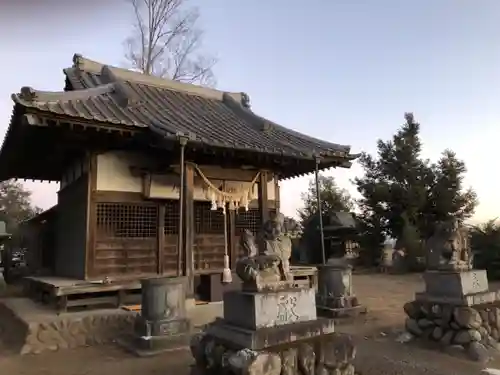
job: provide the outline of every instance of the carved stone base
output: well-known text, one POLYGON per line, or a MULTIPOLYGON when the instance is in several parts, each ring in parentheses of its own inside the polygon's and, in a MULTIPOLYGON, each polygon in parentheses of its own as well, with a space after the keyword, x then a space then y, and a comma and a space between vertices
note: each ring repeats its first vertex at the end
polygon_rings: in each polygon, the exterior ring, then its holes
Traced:
POLYGON ((237 326, 249 329, 258 329, 262 328, 314 320, 316 319, 315 298, 315 291, 311 288, 291 288, 286 290, 263 292, 246 292, 238 291, 228 292, 224 294, 224 318, 226 322, 237 326))
POLYGON ((367 308, 362 305, 356 305, 358 306, 339 308, 333 308, 321 306, 317 306, 318 315, 322 317, 331 318, 337 318, 356 317, 361 314, 367 314, 367 308))
POLYGON ((269 346, 273 346, 287 344, 296 341, 310 338, 317 335, 322 335, 334 333, 334 321, 330 319, 321 318, 313 321, 302 322, 285 325, 254 330, 238 327, 228 323, 223 319, 219 319, 206 328, 205 333, 221 342, 225 342, 227 346, 235 350, 246 348, 253 350, 261 350, 269 346))
POLYGON ((355 375, 353 363, 356 353, 356 349, 350 336, 335 333, 315 336, 310 338, 294 341, 285 345, 270 346, 258 351, 247 349, 236 350, 226 342, 212 336, 208 332, 193 336, 191 343, 192 354, 195 359, 198 372, 202 374, 259 375, 312 375, 316 374, 323 375, 355 375))
POLYGON ((316 295, 316 305, 334 309, 341 308, 348 308, 355 307, 360 305, 358 300, 356 296, 349 296, 329 297, 325 297, 321 295, 316 295))
POLYGON ((168 351, 186 348, 188 346, 191 334, 191 326, 189 320, 185 319, 151 321, 145 320, 140 317, 136 320, 135 334, 120 338, 117 343, 127 350, 141 357, 151 356, 159 354, 163 352, 168 351))
POLYGON ((135 323, 134 330, 136 336, 141 337, 146 337, 169 336, 185 333, 190 331, 191 327, 190 321, 186 318, 182 319, 173 319, 155 320, 147 320, 140 316, 138 316, 135 323))
POLYGON ((153 356, 170 351, 184 349, 188 347, 191 336, 190 332, 182 335, 154 337, 148 338, 144 337, 126 336, 117 340, 118 345, 131 353, 141 357, 148 357, 153 356))
POLYGON ((479 293, 483 293, 488 291, 488 282, 486 270, 473 270, 469 271, 426 271, 423 276, 425 284, 425 291, 427 295, 432 296, 439 297, 460 298, 467 295, 471 295, 479 293))

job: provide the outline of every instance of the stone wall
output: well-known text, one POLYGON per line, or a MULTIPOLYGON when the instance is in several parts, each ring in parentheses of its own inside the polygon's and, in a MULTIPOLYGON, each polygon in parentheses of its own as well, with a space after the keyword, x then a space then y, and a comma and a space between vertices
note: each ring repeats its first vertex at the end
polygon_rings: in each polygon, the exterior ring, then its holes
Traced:
POLYGON ((121 335, 132 332, 136 314, 120 310, 114 310, 79 313, 70 313, 58 316, 54 314, 51 319, 37 317, 35 313, 28 318, 17 313, 4 304, 0 303, 1 335, 1 340, 12 352, 20 354, 37 354, 46 351, 54 351, 69 348, 108 343, 114 341, 121 335))
POLYGON ((190 347, 200 373, 239 375, 241 374, 256 375, 355 375, 355 369, 353 364, 356 354, 356 349, 350 336, 335 333, 316 337, 312 339, 293 342, 287 345, 280 345, 276 347, 269 347, 262 351, 253 351, 249 349, 235 350, 226 344, 202 332, 193 336, 190 347))
POLYGON ((128 333, 132 332, 133 324, 135 317, 133 314, 119 314, 107 315, 104 314, 100 315, 89 315, 80 319, 64 318, 49 322, 32 323, 28 324, 25 342, 21 350, 21 354, 25 354, 32 353, 37 354, 47 350, 54 351, 61 349, 74 348, 84 346, 108 343, 112 342, 122 335, 128 333))
POLYGON ((406 325, 406 330, 414 336, 434 341, 444 346, 458 345, 463 347, 473 359, 478 360, 483 356, 489 348, 498 349, 498 343, 500 339, 500 303, 491 303, 473 306, 456 306, 451 304, 433 303, 421 301, 413 301, 405 304, 404 309, 407 316, 406 325))

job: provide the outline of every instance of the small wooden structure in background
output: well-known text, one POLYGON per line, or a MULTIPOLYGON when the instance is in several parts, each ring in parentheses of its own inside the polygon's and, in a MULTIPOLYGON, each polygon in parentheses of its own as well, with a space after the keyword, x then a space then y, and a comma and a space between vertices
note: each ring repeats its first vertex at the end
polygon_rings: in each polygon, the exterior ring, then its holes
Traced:
POLYGON ((338 212, 330 212, 326 219, 326 224, 324 227, 325 237, 325 241, 328 252, 331 257, 350 257, 356 254, 358 247, 358 243, 355 241, 358 234, 358 230, 355 219, 352 213, 348 212, 338 212))
POLYGON ((175 82, 101 64, 75 54, 72 67, 65 70, 66 84, 62 92, 44 92, 25 87, 12 97, 15 103, 11 122, 0 152, 0 180, 15 178, 60 182, 57 205, 24 224, 33 272, 40 271, 28 279, 30 292, 45 300, 57 300, 61 308, 87 303, 79 297, 126 299, 127 290, 137 290, 140 278, 158 275, 188 277, 188 295, 203 294, 202 299, 220 300, 223 287, 220 280, 226 250, 232 266, 238 256, 238 237, 245 228, 257 233, 272 210, 279 210, 279 180, 311 173, 317 168, 350 167, 350 147, 333 144, 309 137, 283 127, 256 115, 250 110, 248 97, 241 93, 231 93, 175 82), (227 215, 213 208, 207 187, 197 169, 220 190, 249 188, 251 194, 248 209, 229 210, 227 215), (258 175, 255 186, 248 185, 258 175))

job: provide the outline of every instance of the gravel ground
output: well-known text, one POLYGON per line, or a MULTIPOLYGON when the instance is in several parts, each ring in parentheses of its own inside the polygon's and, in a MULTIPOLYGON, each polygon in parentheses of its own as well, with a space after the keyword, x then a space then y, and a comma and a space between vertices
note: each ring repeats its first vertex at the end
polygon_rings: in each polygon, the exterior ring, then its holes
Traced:
MULTIPOLYGON (((423 374, 432 375, 478 375, 485 366, 465 359, 462 355, 437 352, 425 348, 414 343, 408 344, 400 344, 394 341, 401 329, 404 318, 402 307, 405 302, 412 298, 414 292, 423 287, 419 275, 406 275, 400 276, 373 274, 354 275, 355 290, 361 302, 368 306, 369 312, 366 317, 353 323, 348 323, 338 326, 338 331, 352 334, 358 346, 357 356, 355 365, 358 373, 364 375, 390 375, 394 374, 417 375, 423 374)), ((152 358, 142 359, 135 358, 112 346, 95 347, 22 357, 9 354, 7 344, 0 348, 0 374, 19 375, 142 375, 165 374, 187 375, 190 371, 189 367, 191 360, 189 352, 179 351, 152 358)), ((487 367, 500 368, 500 358, 495 358, 487 367)))

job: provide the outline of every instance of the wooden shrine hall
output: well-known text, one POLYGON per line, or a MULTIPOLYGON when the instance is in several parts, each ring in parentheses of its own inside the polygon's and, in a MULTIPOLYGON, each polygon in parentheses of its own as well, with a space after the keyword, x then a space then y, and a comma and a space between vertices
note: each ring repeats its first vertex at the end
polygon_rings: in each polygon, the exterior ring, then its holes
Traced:
POLYGON ((91 294, 97 304, 104 295, 126 301, 129 291, 140 289, 139 279, 161 275, 187 278, 188 295, 209 300, 221 300, 221 275, 224 269, 232 269, 238 254, 239 235, 246 228, 256 233, 273 210, 279 210, 279 181, 334 167, 351 167, 350 147, 330 143, 301 134, 256 115, 251 109, 248 96, 243 93, 232 93, 176 82, 106 65, 75 55, 72 67, 63 70, 66 78, 63 92, 46 92, 24 87, 12 97, 14 104, 11 121, 0 152, 0 181, 14 178, 60 182, 57 206, 22 225, 21 236, 28 251, 31 276, 27 278, 30 292, 41 298, 58 302, 62 307, 78 305, 78 295, 91 294))

